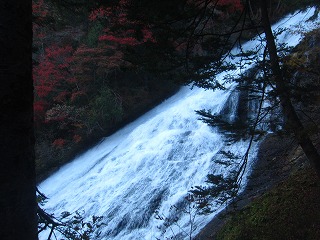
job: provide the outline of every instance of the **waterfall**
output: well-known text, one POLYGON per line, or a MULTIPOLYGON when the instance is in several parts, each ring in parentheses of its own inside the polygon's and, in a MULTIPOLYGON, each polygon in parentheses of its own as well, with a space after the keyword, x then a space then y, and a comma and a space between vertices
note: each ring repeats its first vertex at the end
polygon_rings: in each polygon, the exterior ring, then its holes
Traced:
MULTIPOLYGON (((216 163, 225 157, 220 151, 230 151, 237 155, 244 155, 249 141, 241 140, 231 145, 226 145, 225 141, 226 137, 216 128, 208 126, 199 120, 195 110, 210 109, 213 114, 222 113, 228 107, 231 119, 235 118, 239 103, 238 99, 241 94, 233 92, 236 84, 230 84, 225 91, 219 90, 211 91, 198 88, 182 87, 179 92, 152 110, 114 134, 104 139, 97 145, 62 168, 39 185, 39 189, 49 198, 44 207, 48 213, 54 213, 57 217, 64 211, 74 212, 80 210, 88 217, 93 216, 104 216, 103 221, 107 224, 101 227, 100 239, 126 240, 131 239, 163 239, 174 236, 178 239, 187 239, 190 232, 190 214, 182 210, 186 207, 185 198, 189 190, 195 185, 205 185, 207 173, 226 174, 234 168, 237 164, 223 165, 216 163), (163 216, 174 216, 176 221, 168 222, 156 218, 156 211, 163 216)), ((274 29, 301 24, 308 24, 307 20, 316 10, 312 8, 305 12, 301 12, 288 16, 275 25, 274 29)), ((219 210, 209 215, 197 215, 192 222, 193 228, 192 235, 196 234, 219 210)), ((285 30, 279 37, 279 41, 286 42, 293 46, 299 42, 301 36, 285 30)), ((245 176, 250 173, 250 168, 254 161, 259 144, 257 141, 251 149, 247 170, 245 176)), ((244 47, 249 49, 255 46, 258 40, 247 42, 244 47)), ((48 232, 42 232, 38 238, 45 240, 48 236, 48 232)), ((244 180, 242 189, 246 185, 244 180)), ((233 73, 238 74, 240 69, 233 73)), ((220 210, 225 207, 221 205, 220 210)))

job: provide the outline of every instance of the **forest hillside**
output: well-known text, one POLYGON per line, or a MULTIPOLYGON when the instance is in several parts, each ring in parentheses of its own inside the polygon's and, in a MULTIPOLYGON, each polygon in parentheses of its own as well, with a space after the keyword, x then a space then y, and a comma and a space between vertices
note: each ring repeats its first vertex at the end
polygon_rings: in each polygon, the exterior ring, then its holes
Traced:
MULTIPOLYGON (((165 20, 177 16, 185 18, 177 14, 179 10, 178 3, 173 2, 170 11, 165 3, 163 5, 154 3, 158 10, 152 17, 139 6, 131 6, 124 0, 117 3, 104 4, 94 2, 63 0, 58 1, 44 0, 33 0, 33 73, 35 93, 34 106, 36 146, 36 169, 39 182, 65 163, 125 124, 133 120, 178 90, 179 86, 189 83, 198 77, 193 72, 211 59, 207 54, 221 48, 220 43, 209 46, 210 38, 206 39, 200 44, 194 44, 193 49, 182 42, 184 32, 179 28, 183 27, 174 23, 169 32, 168 26, 158 26, 165 20), (187 48, 191 56, 186 57, 185 52, 187 48)), ((313 1, 270 1, 270 6, 273 10, 271 16, 274 21, 286 13, 307 5, 313 1)), ((228 11, 228 15, 224 15, 222 21, 217 21, 217 31, 222 31, 228 24, 233 22, 237 10, 222 1, 220 8, 228 11)), ((243 34, 242 41, 251 38, 250 34, 243 34)), ((150 9, 151 2, 145 6, 150 9)), ((255 8, 253 3, 251 11, 255 8)))

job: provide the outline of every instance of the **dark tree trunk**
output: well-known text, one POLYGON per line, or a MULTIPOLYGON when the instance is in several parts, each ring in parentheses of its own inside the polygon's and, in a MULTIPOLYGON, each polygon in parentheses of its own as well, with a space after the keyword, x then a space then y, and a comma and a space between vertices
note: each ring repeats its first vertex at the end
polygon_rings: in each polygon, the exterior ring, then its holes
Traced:
POLYGON ((0 5, 0 118, 0 157, 1 161, 0 172, 0 240, 33 240, 37 239, 37 220, 36 209, 34 151, 33 122, 33 93, 32 70, 32 0, 1 0, 0 5))
POLYGON ((267 48, 270 57, 272 70, 275 80, 277 93, 279 97, 283 113, 288 125, 294 134, 297 140, 304 152, 307 157, 316 170, 319 177, 320 177, 320 156, 318 152, 310 138, 306 132, 302 123, 297 114, 291 101, 289 87, 285 81, 279 63, 275 41, 274 36, 272 32, 268 14, 267 1, 265 0, 260 0, 262 17, 262 22, 266 36, 266 40, 267 48))

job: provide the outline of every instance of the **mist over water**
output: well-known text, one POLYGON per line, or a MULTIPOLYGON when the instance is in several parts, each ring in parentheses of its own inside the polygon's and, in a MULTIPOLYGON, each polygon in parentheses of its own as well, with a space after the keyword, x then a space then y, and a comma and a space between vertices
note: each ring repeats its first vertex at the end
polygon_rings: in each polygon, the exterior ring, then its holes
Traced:
MULTIPOLYGON (((39 185, 39 188, 49 199, 45 206, 46 211, 59 216, 62 211, 74 212, 78 210, 84 211, 86 216, 103 216, 106 224, 101 230, 101 239, 113 239, 117 240, 136 239, 166 239, 166 237, 177 236, 177 239, 187 239, 190 232, 190 215, 185 213, 181 210, 175 211, 171 206, 187 207, 184 199, 191 188, 198 185, 205 185, 207 173, 226 174, 232 170, 236 165, 219 165, 216 160, 222 160, 226 157, 219 151, 230 151, 237 155, 243 156, 248 147, 248 141, 239 141, 231 145, 226 145, 224 141, 226 137, 216 128, 210 127, 198 120, 199 117, 194 110, 210 109, 212 113, 220 113, 230 105, 229 118, 234 118, 236 114, 239 94, 232 94, 235 84, 230 84, 227 91, 207 91, 198 88, 182 87, 179 92, 146 114, 109 137, 106 138, 97 145, 72 161, 39 185), (162 216, 173 216, 179 220, 172 224, 156 219, 155 214, 157 210, 162 216)), ((303 29, 315 27, 307 20, 314 14, 315 8, 307 11, 288 16, 275 25, 274 29, 287 27, 292 30, 294 25, 301 23, 303 29)), ((280 41, 293 46, 299 42, 301 36, 286 30, 278 37, 280 41)), ((198 215, 193 222, 196 227, 192 234, 195 235, 218 211, 209 216, 198 215)), ((246 175, 250 173, 251 166, 254 162, 259 142, 255 142, 251 150, 246 175)), ((247 42, 244 47, 248 49, 255 47, 259 40, 247 42)), ((48 231, 40 234, 39 239, 47 239, 48 231)), ((236 70, 235 75, 241 71, 236 70)))

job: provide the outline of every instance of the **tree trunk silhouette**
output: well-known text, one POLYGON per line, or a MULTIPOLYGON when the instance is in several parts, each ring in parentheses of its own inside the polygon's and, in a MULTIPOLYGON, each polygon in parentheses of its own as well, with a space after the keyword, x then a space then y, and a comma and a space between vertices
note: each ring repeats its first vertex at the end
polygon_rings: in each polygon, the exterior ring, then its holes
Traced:
POLYGON ((288 126, 290 127, 306 156, 314 167, 317 173, 320 178, 320 156, 318 152, 310 138, 306 132, 303 125, 296 112, 290 98, 290 89, 287 85, 283 76, 279 63, 275 41, 274 36, 271 29, 271 25, 269 20, 267 2, 266 0, 260 0, 260 4, 262 17, 262 22, 264 30, 266 37, 266 43, 270 58, 271 62, 271 66, 276 86, 277 93, 279 97, 282 110, 288 126))
POLYGON ((32 70, 32 0, 2 0, 0 4, 0 77, 1 81, 0 88, 0 155, 1 162, 0 171, 0 240, 33 240, 37 239, 37 225, 35 183, 34 147, 33 126, 33 93, 32 70))

